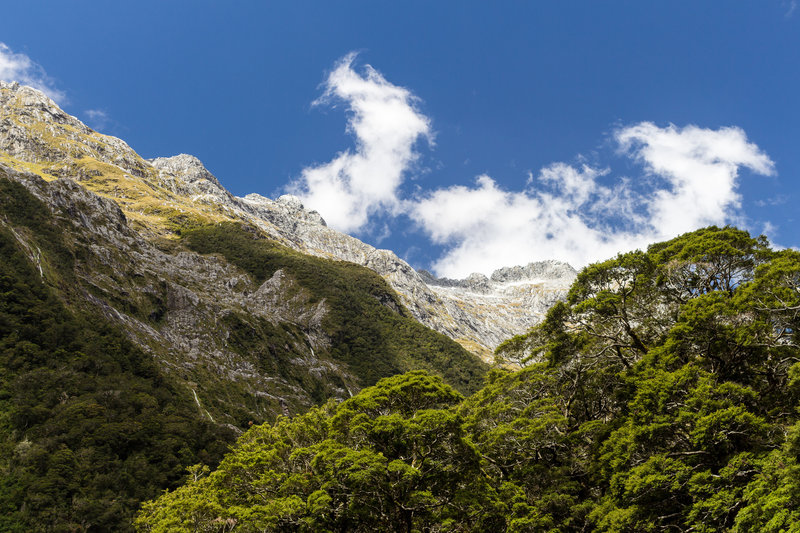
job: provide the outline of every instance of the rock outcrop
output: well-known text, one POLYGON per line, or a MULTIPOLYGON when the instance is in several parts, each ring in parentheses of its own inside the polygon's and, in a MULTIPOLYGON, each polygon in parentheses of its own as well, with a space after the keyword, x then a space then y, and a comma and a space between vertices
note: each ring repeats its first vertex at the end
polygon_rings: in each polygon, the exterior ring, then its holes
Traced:
POLYGON ((526 266, 506 267, 495 271, 490 277, 480 274, 473 274, 462 280, 440 279, 423 270, 423 279, 432 290, 449 308, 456 307, 472 318, 471 325, 485 346, 494 348, 506 339, 526 331, 541 321, 549 308, 557 301, 564 298, 576 275, 576 271, 568 264, 553 260, 531 263, 526 266))
MULTIPOLYGON (((130 228, 124 214, 115 202, 92 193, 75 181, 64 178, 47 183, 33 175, 19 173, 0 165, 0 177, 20 183, 51 210, 60 228, 60 237, 80 251, 70 272, 77 276, 77 283, 61 284, 68 300, 87 303, 110 322, 120 325, 136 343, 158 358, 173 376, 191 386, 196 397, 223 422, 242 424, 235 414, 244 411, 254 418, 265 419, 280 411, 282 402, 290 404, 295 412, 314 404, 309 394, 284 376, 296 373, 290 368, 277 375, 261 372, 258 360, 239 349, 231 339, 233 317, 245 317, 251 322, 264 321, 279 329, 287 325, 298 334, 285 336, 292 343, 282 348, 285 364, 297 367, 296 372, 316 376, 317 385, 327 397, 347 398, 357 380, 345 367, 317 354, 324 351, 329 341, 321 325, 325 312, 325 303, 316 301, 280 269, 260 285, 222 258, 160 247, 130 228), (254 398, 247 406, 237 405, 243 389, 254 398)), ((55 284, 62 265, 44 265, 40 270, 44 279, 55 284)), ((16 231, 26 248, 34 250, 37 236, 16 231)), ((0 215, 0 225, 13 228, 13 224, 0 215)))

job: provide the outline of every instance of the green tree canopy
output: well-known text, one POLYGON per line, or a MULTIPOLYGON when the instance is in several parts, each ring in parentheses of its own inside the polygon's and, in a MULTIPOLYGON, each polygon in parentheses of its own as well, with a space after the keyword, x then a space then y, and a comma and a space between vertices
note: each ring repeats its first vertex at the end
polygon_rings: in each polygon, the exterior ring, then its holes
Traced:
POLYGON ((771 250, 765 240, 736 229, 710 227, 590 266, 579 274, 565 301, 554 306, 540 325, 500 346, 497 356, 502 365, 488 374, 485 388, 464 399, 436 379, 418 372, 387 379, 340 405, 329 404, 294 419, 250 430, 215 472, 145 505, 136 522, 141 531, 191 530, 224 531, 233 524, 240 531, 597 531, 620 532, 661 531, 800 531, 800 417, 800 352, 796 343, 800 297, 800 252, 771 250), (518 362, 523 368, 509 371, 508 362, 518 362))

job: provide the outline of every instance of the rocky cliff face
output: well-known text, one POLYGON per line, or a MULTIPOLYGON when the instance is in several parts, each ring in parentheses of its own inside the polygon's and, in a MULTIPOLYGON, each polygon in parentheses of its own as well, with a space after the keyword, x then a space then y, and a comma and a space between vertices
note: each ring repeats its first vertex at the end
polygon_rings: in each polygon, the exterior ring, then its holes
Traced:
POLYGON ((568 265, 552 263, 535 264, 497 271, 489 279, 476 274, 462 281, 441 280, 417 271, 390 251, 378 249, 328 227, 317 212, 305 210, 297 198, 288 195, 272 200, 254 193, 241 198, 231 195, 198 159, 188 155, 144 160, 121 140, 97 133, 64 112, 42 93, 27 87, 0 82, 0 162, 14 169, 35 173, 46 180, 70 176, 87 189, 115 202, 138 232, 149 237, 172 238, 186 228, 223 221, 243 221, 253 225, 278 242, 304 253, 351 262, 368 267, 382 276, 400 296, 403 303, 417 320, 453 339, 485 359, 490 359, 492 350, 504 339, 523 332, 537 322, 552 302, 564 295, 576 273, 568 265))
POLYGON ((70 178, 47 183, 32 175, 17 173, 0 165, 0 179, 15 180, 51 209, 65 242, 73 243, 75 263, 69 274, 77 277, 76 283, 64 284, 60 266, 38 252, 37 236, 25 227, 17 227, 3 215, 0 225, 10 228, 38 266, 44 281, 61 288, 67 300, 86 303, 110 322, 120 325, 136 343, 160 359, 171 375, 191 389, 198 404, 212 420, 241 426, 242 416, 263 420, 291 405, 292 411, 306 408, 315 402, 289 375, 300 374, 314 376, 325 397, 349 398, 348 387, 357 388, 357 379, 343 366, 317 354, 327 348, 328 338, 320 325, 326 311, 324 302, 311 302, 309 295, 281 270, 260 284, 221 258, 156 245, 131 228, 117 203, 95 195, 70 178), (259 360, 243 352, 231 339, 231 318, 241 316, 252 322, 262 320, 280 329, 289 324, 294 333, 285 337, 282 356, 289 369, 278 376, 258 369, 259 360))
POLYGON ((420 273, 424 281, 449 309, 458 308, 472 319, 469 324, 482 345, 493 349, 506 339, 526 331, 543 319, 546 312, 555 302, 564 298, 576 275, 576 271, 568 264, 557 261, 544 261, 529 264, 525 266, 506 267, 495 271, 490 277, 476 273, 462 280, 439 279, 424 271, 420 273))

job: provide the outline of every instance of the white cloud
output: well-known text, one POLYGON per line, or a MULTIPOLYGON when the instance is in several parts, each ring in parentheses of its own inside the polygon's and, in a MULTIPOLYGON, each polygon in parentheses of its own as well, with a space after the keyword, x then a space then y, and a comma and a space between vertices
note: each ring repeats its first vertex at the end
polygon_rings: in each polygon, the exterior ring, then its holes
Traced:
POLYGON ((768 237, 770 241, 774 242, 774 234, 778 231, 778 227, 769 221, 765 221, 762 226, 761 233, 762 234, 768 237))
POLYGON ((602 173, 586 166, 581 170, 559 163, 543 169, 538 179, 541 184, 554 186, 540 190, 504 191, 488 176, 480 176, 474 188, 455 186, 430 193, 413 206, 411 215, 435 243, 450 246, 449 250, 432 265, 436 274, 451 277, 463 277, 473 272, 489 273, 502 266, 523 265, 535 260, 558 259, 579 265, 636 245, 636 236, 623 231, 614 231, 603 221, 603 217, 590 214, 602 206, 604 201, 615 201, 612 190, 598 185, 593 180, 602 173))
POLYGON ((773 175, 775 165, 755 144, 749 143, 743 130, 733 127, 712 130, 691 126, 679 129, 672 125, 662 129, 647 121, 617 132, 616 139, 622 149, 643 163, 648 172, 664 180, 663 186, 653 191, 653 196, 649 202, 650 223, 656 231, 668 237, 711 224, 720 224, 733 219, 732 215, 740 205, 740 197, 737 191, 738 168, 744 166, 761 175, 773 175))
POLYGON ((779 194, 772 197, 765 199, 760 199, 753 202, 759 207, 776 206, 785 204, 789 201, 789 196, 785 194, 779 194))
POLYGON ((307 207, 319 211, 330 226, 345 232, 357 232, 365 227, 370 215, 379 211, 398 215, 402 209, 398 191, 409 168, 419 156, 414 147, 420 137, 432 142, 431 121, 417 109, 417 99, 409 90, 391 84, 378 72, 368 65, 361 74, 353 69, 354 54, 349 54, 338 63, 327 79, 323 96, 315 104, 326 104, 342 101, 347 105, 349 114, 347 131, 356 137, 355 151, 347 150, 328 163, 304 169, 300 178, 289 185, 289 191, 299 196, 307 207))
MULTIPOLYGON (((691 125, 681 128, 671 125, 661 128, 647 121, 617 130, 613 137, 621 155, 641 165, 639 176, 614 176, 610 169, 554 163, 535 173, 529 171, 517 190, 504 189, 488 175, 480 175, 473 186, 458 185, 431 191, 419 190, 416 197, 403 197, 401 185, 419 155, 414 148, 421 138, 432 142, 431 121, 418 110, 416 97, 407 89, 390 84, 382 75, 367 65, 361 74, 353 69, 354 53, 342 59, 326 79, 324 95, 314 104, 345 102, 349 113, 347 130, 355 136, 355 149, 341 153, 328 163, 307 168, 288 188, 310 208, 318 210, 333 228, 352 233, 366 229, 373 215, 408 215, 429 238, 446 250, 431 267, 439 276, 462 277, 474 272, 492 273, 493 269, 547 259, 561 259, 577 267, 711 224, 742 223, 737 177, 742 166, 760 175, 774 174, 774 163, 737 127, 706 129, 691 125)), ((389 233, 384 220, 372 230, 382 241, 389 233)))
POLYGON ((94 130, 99 131, 103 130, 110 122, 110 118, 108 114, 104 110, 98 109, 91 109, 84 112, 87 118, 88 123, 94 130))
POLYGON ((744 167, 766 176, 774 172, 773 162, 737 128, 706 129, 690 126, 680 129, 671 125, 664 128, 645 122, 617 131, 615 137, 622 152, 642 164, 648 174, 636 180, 620 177, 613 186, 602 185, 596 180, 609 171, 557 163, 542 169, 537 179, 528 178, 528 187, 520 191, 503 191, 488 175, 479 176, 475 187, 454 186, 429 193, 410 206, 410 214, 435 243, 450 247, 432 266, 436 273, 450 277, 462 277, 472 272, 490 273, 496 268, 546 259, 561 259, 577 267, 708 225, 736 221, 740 200, 737 190, 738 168, 744 167))
POLYGON ((65 94, 56 88, 52 79, 48 77, 43 68, 34 62, 25 54, 13 52, 6 44, 0 42, 0 79, 9 82, 16 81, 20 83, 34 88, 40 90, 56 102, 60 104, 66 100, 65 94))

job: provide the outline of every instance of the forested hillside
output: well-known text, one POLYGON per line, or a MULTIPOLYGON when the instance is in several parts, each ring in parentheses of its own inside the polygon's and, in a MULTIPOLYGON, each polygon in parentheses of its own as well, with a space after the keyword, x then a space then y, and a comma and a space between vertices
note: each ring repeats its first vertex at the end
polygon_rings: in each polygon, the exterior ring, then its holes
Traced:
POLYGON ((423 371, 387 378, 343 403, 330 402, 303 415, 251 428, 215 472, 196 467, 183 487, 145 505, 137 520, 139 531, 800 531, 800 427, 797 408, 800 397, 800 354, 797 335, 800 306, 800 253, 792 250, 772 251, 767 242, 735 229, 711 227, 594 265, 582 270, 565 301, 552 308, 543 324, 501 346, 497 357, 524 365, 522 371, 493 370, 484 389, 467 398, 423 371))
POLYGON ((119 531, 128 528, 139 502, 180 481, 189 463, 216 464, 236 434, 230 429, 210 422, 196 410, 189 391, 166 377, 151 356, 132 343, 117 327, 86 311, 69 311, 52 288, 42 282, 45 275, 63 285, 74 283, 75 247, 64 240, 63 230, 53 219, 48 209, 17 184, 0 178, 0 212, 4 213, 0 226, 0 530, 17 532, 40 531, 119 531), (27 256, 20 232, 37 235, 38 268, 27 256))
POLYGON ((45 181, 0 166, 0 531, 130 531, 138 504, 180 484, 191 464, 216 465, 239 434, 251 424, 274 420, 279 412, 300 413, 331 398, 345 398, 384 377, 415 368, 426 368, 465 393, 477 390, 488 367, 456 343, 413 320, 383 278, 359 265, 307 256, 273 242, 256 229, 235 224, 202 227, 171 241, 150 240, 131 229, 119 208, 69 180, 45 181))

